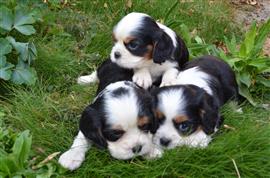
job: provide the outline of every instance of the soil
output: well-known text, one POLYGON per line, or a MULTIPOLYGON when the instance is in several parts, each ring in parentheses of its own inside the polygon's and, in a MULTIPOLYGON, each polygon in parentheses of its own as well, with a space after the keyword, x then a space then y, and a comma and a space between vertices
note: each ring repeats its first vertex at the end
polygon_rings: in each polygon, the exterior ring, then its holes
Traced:
MULTIPOLYGON (((250 25, 253 21, 255 21, 260 24, 261 23, 266 22, 270 17, 270 0, 231 0, 231 3, 234 9, 234 12, 235 22, 241 24, 246 31, 250 25)), ((263 50, 265 55, 270 56, 270 37, 268 37, 264 46, 263 50)))

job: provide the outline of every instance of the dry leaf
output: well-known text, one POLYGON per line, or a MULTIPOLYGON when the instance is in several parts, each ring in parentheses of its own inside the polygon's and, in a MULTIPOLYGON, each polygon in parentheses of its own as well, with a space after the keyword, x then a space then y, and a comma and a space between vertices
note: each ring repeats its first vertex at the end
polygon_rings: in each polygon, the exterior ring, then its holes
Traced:
POLYGON ((131 8, 133 3, 132 4, 132 0, 127 0, 126 3, 126 7, 131 8))

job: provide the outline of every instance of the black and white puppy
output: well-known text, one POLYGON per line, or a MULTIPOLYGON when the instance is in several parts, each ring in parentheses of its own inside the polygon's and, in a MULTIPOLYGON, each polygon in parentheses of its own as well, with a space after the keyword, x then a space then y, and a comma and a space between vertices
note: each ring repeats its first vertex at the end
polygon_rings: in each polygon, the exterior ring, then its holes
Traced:
POLYGON ((161 151, 154 146, 152 142, 153 133, 155 132, 157 127, 152 108, 152 101, 151 94, 129 81, 120 81, 108 85, 101 91, 90 105, 86 107, 82 114, 79 127, 79 132, 70 149, 60 156, 59 163, 64 167, 70 170, 74 170, 79 167, 85 158, 85 154, 92 144, 93 144, 100 148, 107 148, 113 157, 119 159, 129 159, 139 155, 148 158, 153 158, 161 156, 161 151))
MULTIPOLYGON (((114 45, 111 51, 110 57, 113 62, 123 68, 132 69, 134 73, 132 80, 134 82, 145 89, 150 87, 158 78, 162 77, 161 86, 167 85, 177 77, 178 72, 176 68, 181 67, 188 61, 189 55, 187 48, 181 38, 179 38, 175 32, 166 26, 156 22, 147 14, 134 12, 124 16, 114 28, 113 33, 114 45)), ((84 84, 91 83, 97 81, 98 77, 96 71, 90 75, 78 77, 78 84, 84 84)))
POLYGON ((155 113, 159 123, 159 127, 157 130, 153 140, 154 144, 158 145, 164 148, 175 148, 173 147, 184 145, 192 147, 206 147, 211 140, 211 134, 217 131, 223 120, 220 114, 219 110, 222 105, 230 99, 237 98, 238 96, 238 89, 234 73, 227 63, 217 58, 212 56, 206 56, 190 61, 186 66, 184 70, 180 72, 174 86, 168 86, 160 88, 153 92, 155 107, 155 113))

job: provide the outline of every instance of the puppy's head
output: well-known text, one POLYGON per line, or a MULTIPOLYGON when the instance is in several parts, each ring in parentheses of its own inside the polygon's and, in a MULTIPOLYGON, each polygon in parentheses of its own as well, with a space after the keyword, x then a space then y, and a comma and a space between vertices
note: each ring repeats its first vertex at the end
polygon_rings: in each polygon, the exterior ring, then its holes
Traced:
POLYGON ((219 113, 219 108, 218 104, 215 99, 215 98, 206 93, 203 89, 198 87, 194 85, 177 85, 175 86, 163 87, 154 92, 155 114, 157 119, 159 123, 159 126, 154 137, 154 143, 164 148, 173 148, 177 146, 184 145, 195 147, 205 147, 210 142, 211 138, 209 135, 215 132, 215 128, 219 126, 221 119, 219 113))
POLYGON ((129 159, 137 155, 144 155, 150 152, 152 145, 152 135, 155 131, 157 127, 152 110, 151 95, 145 91, 139 88, 135 84, 125 81, 123 82, 117 82, 109 85, 98 95, 93 103, 84 110, 80 123, 80 129, 87 138, 100 148, 108 148, 112 156, 118 159, 129 159))
POLYGON ((125 68, 140 68, 149 65, 149 63, 153 62, 161 64, 167 60, 174 59, 186 61, 188 57, 188 53, 186 48, 182 40, 178 40, 178 38, 174 31, 167 27, 161 24, 156 23, 151 17, 145 14, 141 13, 136 13, 134 12, 127 15, 123 18, 120 21, 114 28, 113 33, 114 45, 111 52, 110 56, 112 61, 125 68), (180 53, 186 54, 181 60, 180 53))

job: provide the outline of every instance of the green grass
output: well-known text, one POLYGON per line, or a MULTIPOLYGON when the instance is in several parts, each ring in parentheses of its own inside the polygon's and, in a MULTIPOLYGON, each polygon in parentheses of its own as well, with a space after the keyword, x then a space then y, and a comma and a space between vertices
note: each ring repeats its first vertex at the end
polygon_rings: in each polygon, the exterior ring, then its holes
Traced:
MULTIPOLYGON (((155 1, 151 0, 145 1, 133 0, 131 9, 126 6, 126 1, 91 1, 83 0, 63 8, 56 8, 50 6, 51 10, 43 9, 44 21, 37 27, 38 33, 34 38, 38 51, 38 58, 34 66, 39 76, 39 81, 35 86, 27 87, 10 86, 0 90, 3 97, 0 106, 6 115, 4 125, 18 131, 29 129, 33 137, 32 151, 34 155, 39 155, 40 161, 50 154, 59 151, 64 152, 69 148, 78 129, 78 120, 83 109, 94 97, 96 86, 85 87, 76 84, 76 78, 80 75, 89 73, 97 67, 108 55, 112 46, 111 37, 112 29, 119 19, 129 12, 134 11, 145 12, 172 28, 180 34, 180 25, 184 23, 210 44, 220 40, 225 36, 229 37, 234 33, 241 39, 241 30, 232 21, 232 11, 228 3, 219 1, 200 0, 192 2, 177 3, 181 1, 155 1)), ((270 177, 270 140, 269 111, 253 107, 245 103, 241 106, 243 110, 242 114, 235 111, 238 106, 231 104, 224 107, 223 112, 225 123, 234 129, 222 128, 214 138, 210 145, 205 149, 178 148, 173 150, 166 151, 162 158, 150 161, 139 158, 127 161, 114 160, 106 150, 100 150, 93 148, 88 152, 86 160, 80 168, 74 172, 65 172, 59 177, 237 177, 236 170, 233 161, 234 159, 242 177, 270 177)), ((265 93, 266 97, 258 98, 263 103, 269 103, 269 94, 265 93)), ((0 82, 1 87, 8 84, 0 82)), ((54 158, 55 165, 58 158, 54 158)))

